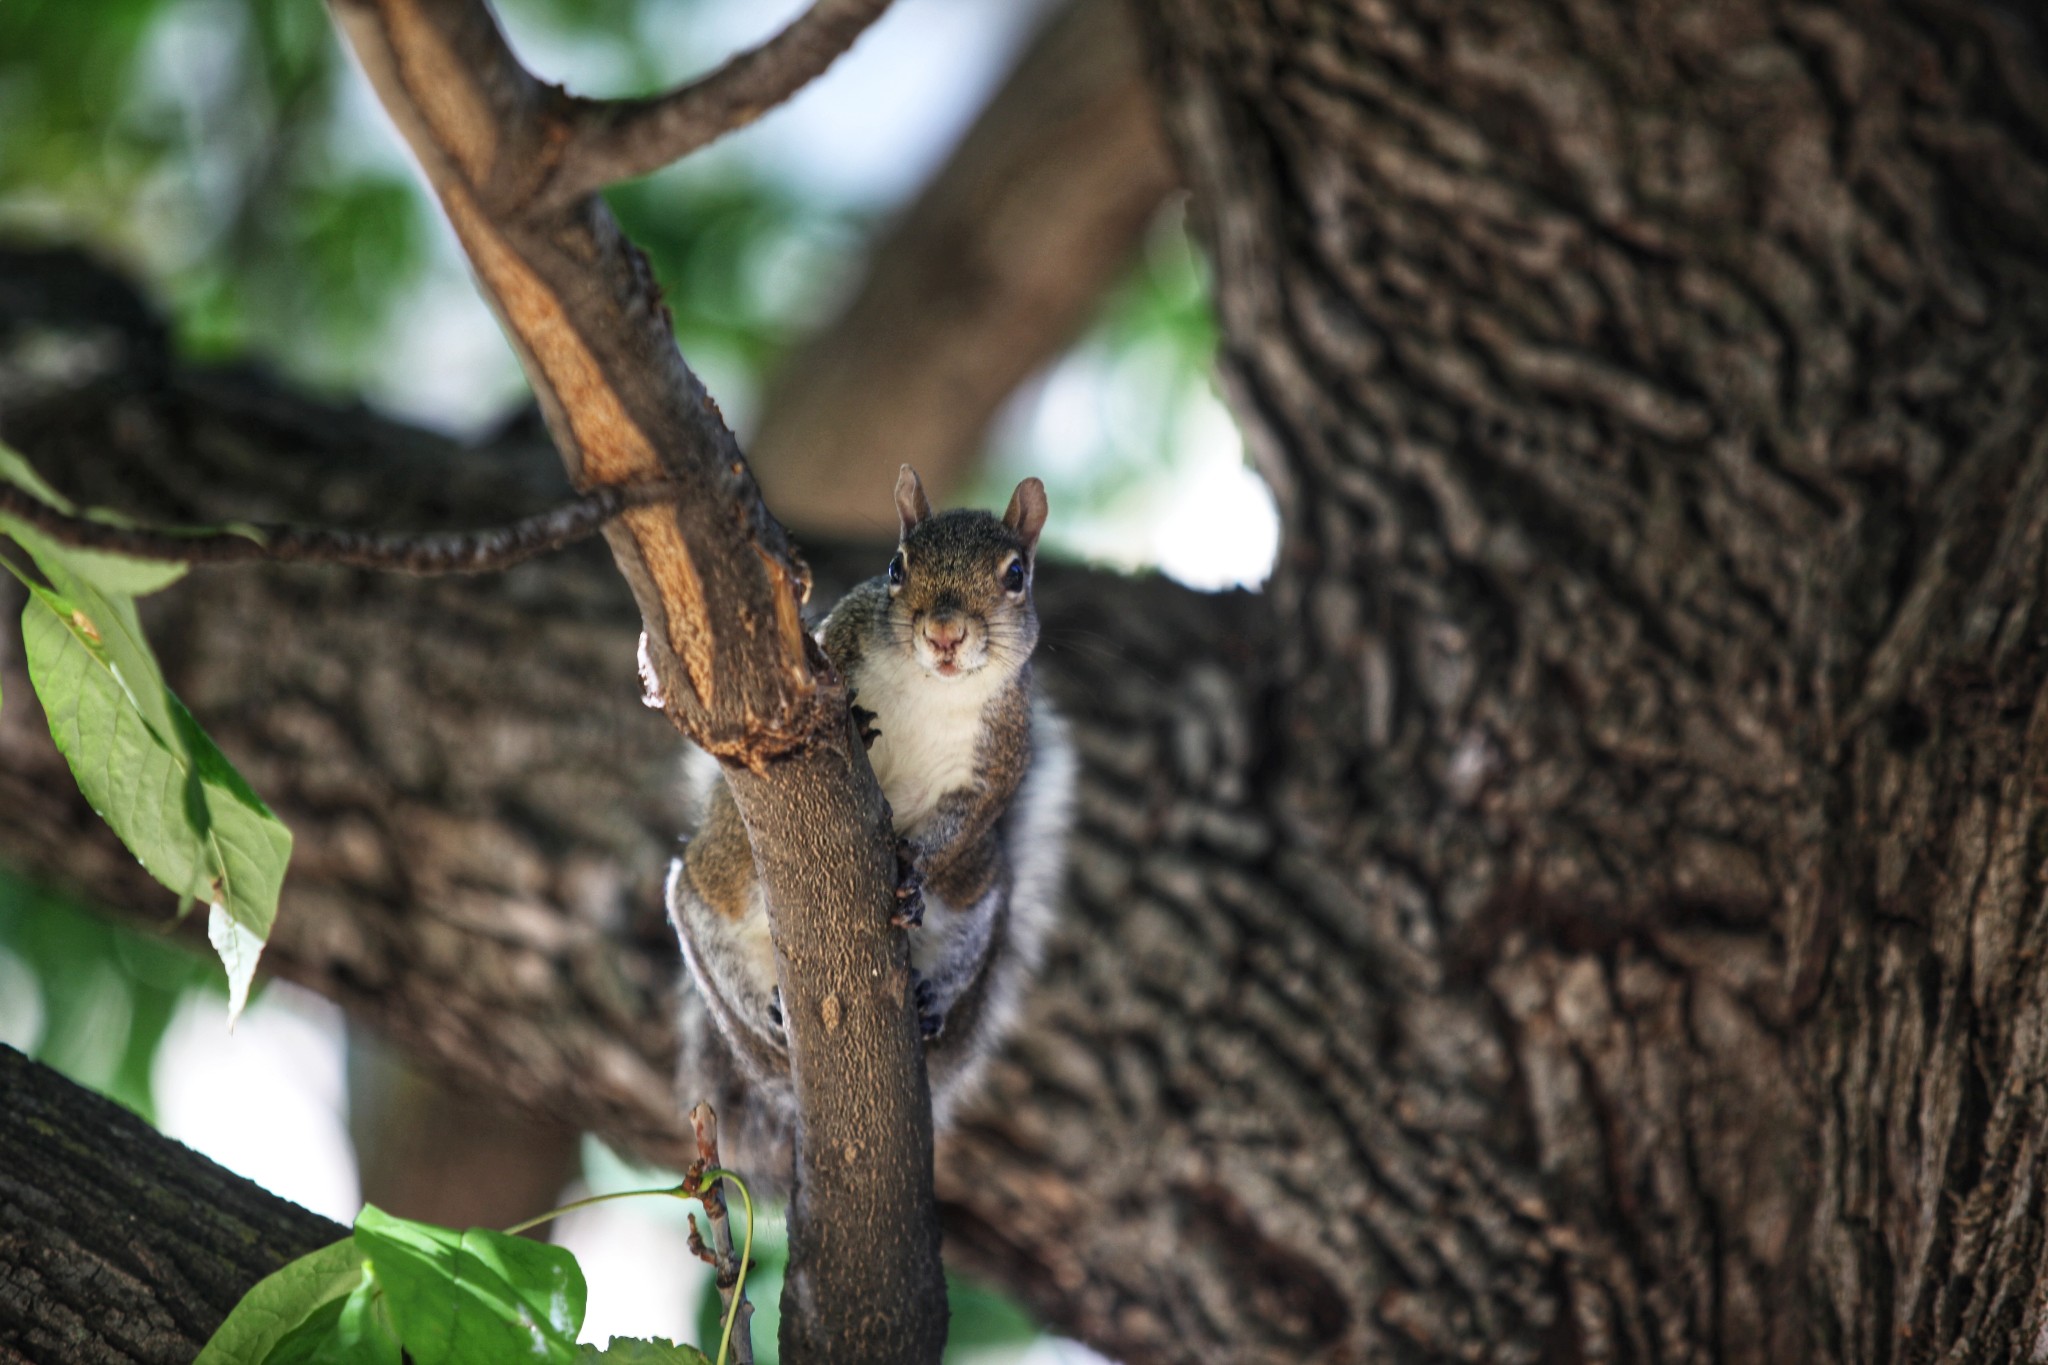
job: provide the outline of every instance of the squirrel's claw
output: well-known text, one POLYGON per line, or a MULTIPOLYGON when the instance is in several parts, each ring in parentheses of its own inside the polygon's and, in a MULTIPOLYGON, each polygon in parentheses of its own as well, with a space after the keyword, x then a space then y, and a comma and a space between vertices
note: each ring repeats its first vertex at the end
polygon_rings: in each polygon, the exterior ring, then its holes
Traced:
POLYGON ((945 1021, 943 1013, 936 1008, 936 988, 913 967, 910 974, 912 1000, 916 1007, 921 1038, 928 1042, 938 1037, 943 1030, 945 1021))
POLYGON ((922 890, 923 877, 915 862, 914 850, 907 840, 898 838, 895 849, 897 864, 894 894, 898 905, 891 916, 891 924, 899 929, 922 925, 924 913, 922 890))
POLYGON ((779 986, 771 988, 771 998, 768 1007, 768 1016, 771 1022, 776 1028, 783 1028, 784 1022, 779 986))
POLYGON ((878 713, 856 704, 858 693, 850 688, 848 695, 849 710, 865 749, 871 749, 882 733, 874 724, 878 713))

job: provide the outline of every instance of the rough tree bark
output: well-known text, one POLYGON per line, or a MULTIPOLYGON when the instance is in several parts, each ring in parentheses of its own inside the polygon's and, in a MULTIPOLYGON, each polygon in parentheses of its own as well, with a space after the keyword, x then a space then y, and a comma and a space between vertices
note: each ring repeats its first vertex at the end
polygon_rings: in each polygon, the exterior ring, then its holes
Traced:
MULTIPOLYGON (((1278 858, 1340 879, 1405 946, 1343 975, 1373 1003, 1325 1037, 1273 1036, 1259 1067, 1358 1075, 1347 1178, 1268 1162, 1260 1220, 1318 1216, 1318 1254, 1348 1264, 1353 1342, 1398 1353, 1658 1359, 2007 1359, 2048 1355, 2041 1141, 2048 986, 2041 969, 2048 704, 2041 593, 2047 525, 2048 57, 2039 7, 1982 2, 1299 6, 1176 0, 1146 7, 1169 110, 1216 264, 1227 382, 1284 509, 1286 556, 1272 593, 1287 698, 1257 802, 1278 820, 1278 858)), ((1247 1119, 1296 1152, 1312 1130, 1272 1122, 1247 1119)))
MULTIPOLYGON (((952 1253, 1029 1295, 1054 1323, 1127 1360, 2034 1360, 2048 1336, 2042 1167, 2048 675, 2040 596, 2048 551, 2048 56, 2037 11, 1970 0, 1838 4, 1360 6, 1157 0, 1140 10, 1216 270, 1228 386, 1287 522, 1281 569, 1265 600, 1205 599, 1157 584, 1046 576, 1050 685, 1077 717, 1087 768, 1067 918, 1025 1027, 939 1162, 952 1253)), ((660 1072, 660 1025, 587 983, 658 976, 652 957, 610 953, 561 871, 628 830, 583 835, 529 771, 479 741, 538 708, 534 680, 491 678, 498 706, 400 746, 379 739, 426 690, 379 661, 380 693, 332 662, 335 641, 403 658, 405 622, 436 620, 484 659, 542 625, 619 659, 593 614, 550 615, 565 564, 457 595, 325 574, 218 577, 166 604, 195 704, 278 790, 313 856, 294 876, 280 959, 441 1062, 625 1138, 678 1140, 633 1080, 660 1072), (463 811, 471 851, 502 838, 531 857, 466 861, 346 802, 368 797, 427 818, 463 811), (479 981, 517 983, 516 1008, 484 988, 421 1000, 406 961, 454 963, 467 951, 479 981)), ((4 855, 119 899, 126 870, 87 834, 62 868, 36 838, 70 834, 10 677, 0 731, 4 855)), ((128 450, 173 471, 207 450, 137 416, 128 450)), ((108 430, 104 402, 39 434, 49 451, 108 430)), ((633 809, 632 774, 612 771, 583 788, 633 809)))
POLYGON ((90 1094, 9 1048, 0 1047, 0 1148, 7 1156, 0 1164, 0 1362, 188 1363, 250 1286, 288 1261, 346 1236, 348 1230, 268 1193, 156 1133, 147 1122, 113 1102, 90 1094))

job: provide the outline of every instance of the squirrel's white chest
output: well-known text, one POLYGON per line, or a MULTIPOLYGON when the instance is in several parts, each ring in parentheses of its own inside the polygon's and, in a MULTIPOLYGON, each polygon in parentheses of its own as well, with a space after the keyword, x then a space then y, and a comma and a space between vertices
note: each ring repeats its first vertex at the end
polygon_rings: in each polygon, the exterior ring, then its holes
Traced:
POLYGON ((984 712, 1004 681, 996 668, 985 668, 956 680, 939 679, 899 652, 889 651, 861 660, 852 678, 858 705, 874 712, 879 736, 867 755, 892 809, 896 832, 913 836, 948 792, 968 785, 974 780, 977 748, 984 728, 984 712))

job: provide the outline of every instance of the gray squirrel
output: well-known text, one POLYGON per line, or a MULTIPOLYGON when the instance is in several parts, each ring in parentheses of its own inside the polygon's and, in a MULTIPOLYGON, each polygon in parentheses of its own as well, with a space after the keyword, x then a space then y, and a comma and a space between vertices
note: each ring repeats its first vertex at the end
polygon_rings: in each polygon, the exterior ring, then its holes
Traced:
MULTIPOLYGON (((825 653, 847 682, 872 768, 890 805, 903 881, 897 922, 907 931, 936 1124, 944 1125, 1014 1021, 1023 988, 1039 966, 1063 871, 1076 762, 1062 721, 1034 687, 1030 658, 1039 633, 1032 592, 1036 547, 1048 512, 1044 487, 1035 477, 1019 483, 1002 518, 974 509, 933 513, 915 470, 903 465, 894 491, 902 536, 884 574, 855 586, 836 605, 816 632, 825 653)), ((735 1106, 745 1115, 737 1136, 757 1163, 775 1159, 759 1147, 789 1138, 795 1107, 765 901, 743 824, 715 761, 697 751, 687 767, 700 818, 667 880, 667 904, 696 988, 682 1003, 683 1081, 726 1115, 735 1106)))

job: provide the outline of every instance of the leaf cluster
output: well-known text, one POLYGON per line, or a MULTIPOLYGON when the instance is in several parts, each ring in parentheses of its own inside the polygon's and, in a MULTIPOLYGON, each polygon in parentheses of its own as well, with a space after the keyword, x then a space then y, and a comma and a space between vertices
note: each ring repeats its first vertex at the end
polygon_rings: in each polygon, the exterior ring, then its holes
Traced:
MULTIPOLYGON (((60 545, 18 520, 0 514, 0 530, 31 557, 36 575, 8 557, 0 561, 29 590, 20 625, 27 670, 55 741, 88 801, 153 877, 179 896, 182 906, 197 902, 208 906, 208 936, 227 970, 231 1020, 244 1006, 261 951, 274 923, 292 835, 209 738, 169 687, 142 630, 135 601, 182 578, 185 565, 154 563, 60 545)), ((0 446, 0 478, 69 514, 78 511, 11 450, 0 446)))
POLYGON ((616 1340, 604 1351, 577 1343, 586 1307, 586 1283, 574 1256, 563 1248, 485 1229, 458 1231, 398 1218, 366 1205, 349 1237, 292 1262, 253 1287, 200 1353, 197 1365, 398 1365, 407 1357, 418 1365, 494 1365, 523 1360, 549 1365, 608 1360, 624 1365, 710 1365, 695 1347, 655 1341, 616 1340))

